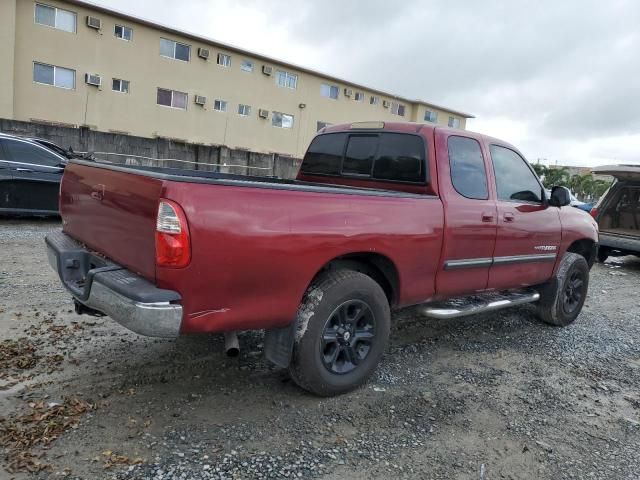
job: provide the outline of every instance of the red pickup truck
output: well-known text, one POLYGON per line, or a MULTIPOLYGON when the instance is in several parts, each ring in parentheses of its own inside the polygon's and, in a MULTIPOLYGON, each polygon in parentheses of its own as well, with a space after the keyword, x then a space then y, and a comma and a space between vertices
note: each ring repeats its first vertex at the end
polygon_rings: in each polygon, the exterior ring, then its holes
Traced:
POLYGON ((46 237, 49 261, 73 296, 78 313, 105 314, 130 329, 143 335, 169 337, 184 334, 226 332, 232 340, 234 331, 265 329, 265 357, 288 369, 298 385, 321 396, 346 392, 367 381, 381 358, 389 337, 391 309, 418 304, 426 317, 449 318, 530 302, 535 304, 541 320, 554 325, 567 325, 578 316, 587 293, 589 270, 596 256, 597 225, 589 215, 569 206, 569 191, 555 186, 549 198, 534 172, 516 148, 500 140, 465 131, 418 124, 369 122, 327 127, 312 140, 295 181, 195 171, 124 166, 71 159, 62 179, 60 201, 63 230, 46 237))

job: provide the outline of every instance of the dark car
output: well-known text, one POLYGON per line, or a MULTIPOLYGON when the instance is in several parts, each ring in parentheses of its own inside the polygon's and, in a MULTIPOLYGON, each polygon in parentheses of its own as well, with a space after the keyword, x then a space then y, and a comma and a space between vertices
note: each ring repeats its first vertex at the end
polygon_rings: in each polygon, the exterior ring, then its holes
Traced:
POLYGON ((613 176, 616 181, 591 211, 592 216, 596 219, 600 230, 599 249, 599 260, 604 262, 609 256, 630 255, 631 254, 640 256, 640 165, 614 165, 598 167, 592 171, 597 174, 613 176))
POLYGON ((20 138, 15 136, 0 133, 0 215, 58 215, 58 194, 61 177, 68 159, 62 148, 45 140, 20 138))

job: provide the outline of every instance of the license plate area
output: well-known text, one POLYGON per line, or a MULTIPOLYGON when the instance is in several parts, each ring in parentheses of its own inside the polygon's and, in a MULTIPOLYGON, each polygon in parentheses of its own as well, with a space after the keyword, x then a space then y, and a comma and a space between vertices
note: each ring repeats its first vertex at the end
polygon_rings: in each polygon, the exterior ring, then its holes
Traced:
POLYGON ((102 272, 114 270, 118 270, 122 268, 99 256, 85 250, 77 250, 75 251, 67 251, 59 253, 59 258, 60 266, 59 270, 61 279, 67 289, 80 300, 85 300, 88 298, 93 278, 95 274, 102 272))

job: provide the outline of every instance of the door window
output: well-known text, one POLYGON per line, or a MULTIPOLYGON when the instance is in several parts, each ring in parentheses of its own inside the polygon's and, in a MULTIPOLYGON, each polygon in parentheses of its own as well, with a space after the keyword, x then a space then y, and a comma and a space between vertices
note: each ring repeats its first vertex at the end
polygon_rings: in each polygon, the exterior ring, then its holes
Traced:
POLYGON ((15 162, 53 167, 58 167, 61 163, 61 159, 49 152, 41 148, 26 142, 6 139, 4 142, 4 147, 8 155, 9 159, 15 162))
POLYGON ((491 145, 490 150, 496 181, 498 199, 510 201, 520 201, 542 203, 542 187, 524 159, 518 154, 512 150, 507 148, 495 145, 491 145))
POLYGON ((467 198, 474 199, 488 199, 488 193, 486 171, 480 145, 475 139, 458 136, 451 136, 448 140, 448 149, 451 179, 454 187, 458 193, 467 198))

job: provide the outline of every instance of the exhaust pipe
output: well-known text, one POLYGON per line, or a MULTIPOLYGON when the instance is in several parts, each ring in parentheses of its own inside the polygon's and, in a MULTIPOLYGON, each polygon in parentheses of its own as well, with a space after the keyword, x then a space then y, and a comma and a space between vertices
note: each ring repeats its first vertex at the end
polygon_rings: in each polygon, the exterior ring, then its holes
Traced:
POLYGON ((228 357, 237 357, 240 351, 239 346, 239 342, 238 337, 236 331, 224 332, 225 344, 225 352, 228 357))

